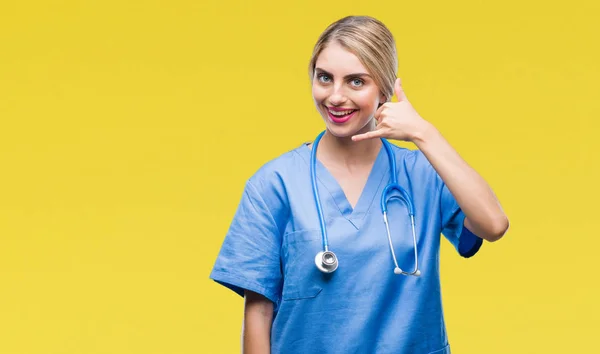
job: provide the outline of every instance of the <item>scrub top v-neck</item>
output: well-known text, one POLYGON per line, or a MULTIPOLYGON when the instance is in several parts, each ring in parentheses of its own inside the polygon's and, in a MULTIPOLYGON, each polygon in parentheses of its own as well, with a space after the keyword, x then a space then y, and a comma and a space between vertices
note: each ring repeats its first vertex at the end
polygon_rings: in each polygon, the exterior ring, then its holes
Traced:
MULTIPOLYGON (((328 193, 320 192, 322 198, 329 196, 335 204, 339 213, 351 223, 356 229, 360 229, 361 223, 371 207, 378 207, 375 201, 375 196, 384 183, 384 177, 389 174, 389 167, 385 150, 382 145, 377 155, 367 179, 355 206, 353 208, 339 183, 322 163, 317 158, 316 163, 316 173, 319 184, 320 191, 324 188, 328 193)), ((310 155, 312 147, 305 144, 300 149, 301 156, 305 160, 306 164, 310 163, 310 155)), ((335 211, 328 208, 327 212, 335 213, 335 211)))

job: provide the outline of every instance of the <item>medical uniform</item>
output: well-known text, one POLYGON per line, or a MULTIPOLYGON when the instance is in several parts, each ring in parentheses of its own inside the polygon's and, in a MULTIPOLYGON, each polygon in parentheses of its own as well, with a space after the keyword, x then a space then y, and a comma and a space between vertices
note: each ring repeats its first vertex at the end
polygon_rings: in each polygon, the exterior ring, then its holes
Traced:
MULTIPOLYGON (((327 230, 329 249, 337 254, 339 266, 335 272, 328 274, 319 271, 315 264, 315 255, 323 248, 318 215, 312 191, 310 173, 310 146, 303 145, 265 164, 248 180, 240 203, 210 276, 215 281, 242 295, 245 288, 260 294, 274 302, 274 316, 271 335, 272 354, 314 353, 441 354, 450 352, 443 315, 439 271, 439 253, 441 233, 452 243, 462 257, 472 257, 479 249, 483 241, 463 227, 465 216, 454 198, 422 152, 394 146, 398 182, 413 199, 420 277, 396 275, 380 207, 381 193, 390 180, 390 165, 384 147, 380 150, 357 204, 352 208, 339 184, 319 161, 316 165, 317 184, 327 230)), ((399 199, 392 199, 388 205, 388 215, 394 250, 402 270, 413 271, 415 261, 410 220, 406 207, 399 199)))

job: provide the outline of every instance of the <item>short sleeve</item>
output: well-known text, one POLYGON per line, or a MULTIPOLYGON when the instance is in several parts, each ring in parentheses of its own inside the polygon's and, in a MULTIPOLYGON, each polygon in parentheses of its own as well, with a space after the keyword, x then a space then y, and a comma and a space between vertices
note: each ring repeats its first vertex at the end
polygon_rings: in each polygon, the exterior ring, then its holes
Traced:
POLYGON ((441 200, 442 233, 451 243, 456 249, 460 256, 467 258, 474 256, 479 250, 483 242, 482 239, 474 234, 464 226, 465 215, 452 194, 445 184, 442 182, 441 200))
POLYGON ((271 211, 264 199, 255 187, 248 181, 243 195, 220 250, 210 276, 216 282, 232 290, 241 296, 244 296, 244 290, 249 290, 262 295, 277 304, 280 296, 282 280, 280 257, 281 234, 271 211))

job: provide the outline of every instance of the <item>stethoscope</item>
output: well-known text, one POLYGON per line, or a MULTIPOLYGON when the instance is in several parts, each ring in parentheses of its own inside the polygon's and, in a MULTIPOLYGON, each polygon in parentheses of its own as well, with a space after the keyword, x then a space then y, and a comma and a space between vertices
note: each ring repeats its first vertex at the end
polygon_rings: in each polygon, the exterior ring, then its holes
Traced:
MULTIPOLYGON (((395 266, 394 273, 398 274, 419 276, 421 273, 418 267, 417 248, 414 217, 414 211, 410 196, 397 182, 395 155, 389 142, 385 139, 381 139, 388 156, 390 167, 391 177, 391 181, 383 190, 380 204, 387 233, 389 245, 395 266), (412 272, 403 271, 399 266, 395 255, 390 233, 387 217, 387 202, 392 199, 399 199, 405 203, 411 220, 411 224, 414 248, 415 266, 412 272), (402 196, 387 196, 394 190, 398 191, 402 196)), ((338 259, 334 252, 330 251, 328 247, 328 241, 324 218, 318 192, 316 176, 316 157, 317 147, 325 131, 323 131, 315 139, 311 153, 310 167, 312 188, 320 223, 321 236, 322 236, 323 251, 318 252, 315 258, 315 262, 318 269, 325 273, 333 273, 338 267, 338 259)))

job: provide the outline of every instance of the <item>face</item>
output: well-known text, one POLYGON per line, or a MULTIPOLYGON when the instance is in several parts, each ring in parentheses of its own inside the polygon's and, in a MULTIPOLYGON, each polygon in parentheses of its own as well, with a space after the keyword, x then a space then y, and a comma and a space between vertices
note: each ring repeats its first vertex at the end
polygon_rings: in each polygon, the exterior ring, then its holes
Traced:
POLYGON ((314 101, 326 124, 327 130, 337 137, 347 137, 370 130, 374 122, 373 117, 380 103, 385 103, 385 97, 357 56, 344 48, 336 42, 332 42, 321 52, 316 61, 315 70, 312 85, 312 92, 314 101))

